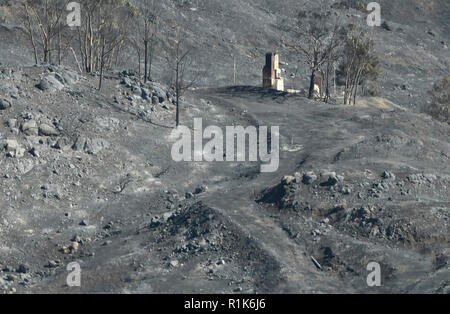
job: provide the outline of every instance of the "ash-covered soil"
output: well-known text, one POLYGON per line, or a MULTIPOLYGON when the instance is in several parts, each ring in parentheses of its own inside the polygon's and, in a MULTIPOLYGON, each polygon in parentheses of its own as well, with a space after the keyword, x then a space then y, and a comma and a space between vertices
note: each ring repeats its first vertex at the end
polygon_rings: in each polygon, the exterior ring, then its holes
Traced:
POLYGON ((280 169, 274 173, 259 173, 259 163, 231 163, 173 162, 170 156, 174 115, 171 93, 160 94, 165 87, 157 83, 140 84, 128 73, 110 74, 101 93, 95 89, 97 78, 78 74, 69 69, 52 66, 2 70, 1 82, 4 98, 11 105, 0 111, 1 216, 0 227, 1 290, 5 292, 183 292, 302 293, 325 292, 413 292, 448 293, 450 276, 448 260, 449 252, 449 126, 380 99, 364 98, 361 106, 346 107, 312 101, 300 96, 283 94, 252 87, 203 89, 188 93, 183 101, 182 122, 191 127, 194 117, 203 117, 203 125, 280 125, 280 169), (82 270, 82 288, 70 288, 66 286, 67 266, 72 260, 80 263, 82 270), (367 288, 368 262, 378 262, 382 267, 383 285, 378 288, 367 288))

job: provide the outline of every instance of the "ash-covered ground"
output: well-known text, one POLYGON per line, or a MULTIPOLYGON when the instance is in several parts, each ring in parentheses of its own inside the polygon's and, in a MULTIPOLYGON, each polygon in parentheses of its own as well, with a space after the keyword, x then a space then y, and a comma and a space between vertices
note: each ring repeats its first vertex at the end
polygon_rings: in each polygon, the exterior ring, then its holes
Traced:
MULTIPOLYGON (((391 27, 374 29, 383 72, 380 82, 383 93, 376 97, 360 97, 356 106, 342 106, 338 100, 329 104, 299 96, 259 88, 265 52, 277 50, 291 67, 298 63, 296 57, 283 49, 280 38, 284 35, 281 25, 299 5, 310 6, 311 1, 266 1, 207 1, 195 11, 170 1, 161 2, 168 17, 186 25, 186 37, 196 43, 209 70, 199 87, 186 93, 182 100, 181 123, 192 128, 194 118, 202 118, 204 126, 280 126, 280 167, 275 173, 261 173, 259 162, 173 162, 171 154, 175 116, 174 94, 164 82, 164 58, 156 59, 154 82, 143 83, 138 80, 128 57, 121 69, 107 72, 102 90, 98 91, 98 74, 81 74, 71 66, 33 65, 25 35, 11 17, 11 7, 2 5, 0 59, 0 292, 9 293, 450 293, 450 195, 450 126, 420 112, 432 100, 428 93, 435 81, 449 73, 449 5, 447 1, 382 1, 384 18, 391 27), (367 265, 373 261, 381 265, 382 286, 367 287, 367 265), (66 281, 70 262, 81 264, 82 287, 68 287, 66 281), (238 86, 232 86, 233 53, 239 56, 238 86)), ((307 87, 307 70, 302 74, 286 83, 298 89, 307 87)), ((357 10, 343 8, 350 15, 365 15, 357 10)))

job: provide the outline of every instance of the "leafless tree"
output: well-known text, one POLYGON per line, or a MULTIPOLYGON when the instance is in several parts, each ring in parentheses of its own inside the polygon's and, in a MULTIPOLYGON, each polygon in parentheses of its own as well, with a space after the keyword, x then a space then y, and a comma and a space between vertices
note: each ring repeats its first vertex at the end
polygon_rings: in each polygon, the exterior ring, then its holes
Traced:
POLYGON ((52 63, 52 51, 55 50, 53 42, 58 36, 58 60, 61 60, 61 32, 64 27, 61 22, 63 18, 68 0, 22 0, 23 13, 21 17, 22 23, 30 39, 31 44, 33 48, 33 52, 36 64, 39 62, 38 51, 38 45, 42 47, 43 55, 43 63, 52 63))
POLYGON ((291 29, 292 35, 292 40, 284 40, 285 45, 300 54, 301 58, 309 67, 311 72, 308 96, 311 100, 314 96, 314 88, 316 75, 323 65, 333 60, 339 47, 343 44, 345 36, 345 28, 340 24, 340 20, 338 16, 334 16, 329 12, 323 13, 300 11, 297 17, 296 25, 291 29))
POLYGON ((180 123, 180 99, 185 92, 190 88, 194 86, 200 76, 200 73, 197 68, 195 72, 191 70, 195 64, 191 49, 186 44, 184 40, 182 39, 180 30, 177 28, 174 36, 168 39, 166 49, 166 59, 171 73, 170 84, 175 91, 176 101, 176 126, 178 127, 180 123), (189 79, 187 71, 191 71, 189 79))
POLYGON ((355 105, 358 91, 358 88, 363 80, 370 77, 374 79, 378 78, 379 72, 378 59, 374 53, 374 43, 370 38, 366 29, 364 28, 352 25, 349 35, 346 41, 345 49, 345 53, 343 56, 342 67, 345 74, 344 101, 344 105, 351 104, 355 105))
POLYGON ((110 67, 113 59, 112 55, 114 52, 118 53, 118 49, 120 52, 120 47, 123 45, 128 34, 127 28, 123 26, 129 24, 126 22, 135 17, 136 12, 133 7, 130 7, 119 1, 116 3, 110 3, 106 6, 100 9, 101 16, 100 19, 101 22, 98 29, 99 45, 99 51, 100 49, 99 58, 100 68, 99 91, 102 87, 104 69, 108 58, 109 62, 110 67))
POLYGON ((137 56, 138 62, 138 73, 140 79, 141 77, 141 65, 142 55, 142 51, 140 43, 140 39, 136 36, 130 36, 129 41, 132 47, 135 51, 137 56))
POLYGON ((81 0, 82 12, 82 25, 78 29, 78 44, 80 51, 83 67, 87 73, 95 72, 103 68, 112 66, 117 59, 124 45, 124 36, 127 24, 130 19, 125 14, 136 13, 136 8, 130 1, 116 0, 81 0), (120 32, 123 36, 115 36, 120 32))
POLYGON ((24 13, 21 17, 21 20, 23 25, 27 32, 33 49, 33 53, 35 61, 35 65, 39 63, 38 59, 38 55, 35 32, 33 25, 32 19, 29 6, 27 2, 28 1, 26 1, 22 4, 24 9, 24 13))
POLYGON ((154 50, 156 43, 158 29, 160 16, 160 8, 158 5, 158 1, 154 0, 138 0, 137 3, 138 12, 137 27, 137 32, 133 41, 139 59, 141 54, 141 47, 143 47, 144 55, 144 82, 151 78, 152 63, 154 56, 154 50))

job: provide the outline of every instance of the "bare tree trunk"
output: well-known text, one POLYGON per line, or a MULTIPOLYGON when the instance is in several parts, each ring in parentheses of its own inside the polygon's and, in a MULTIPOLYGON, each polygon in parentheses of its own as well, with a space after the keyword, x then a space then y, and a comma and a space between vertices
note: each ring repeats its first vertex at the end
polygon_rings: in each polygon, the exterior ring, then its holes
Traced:
POLYGON ((33 32, 33 29, 31 24, 31 20, 28 8, 28 7, 26 4, 24 5, 26 14, 27 29, 29 33, 30 39, 33 49, 34 57, 36 66, 38 63, 38 57, 37 48, 33 32))
POLYGON ((148 75, 148 80, 152 80, 152 75, 151 77, 152 70, 152 66, 154 54, 154 39, 152 39, 150 45, 149 58, 148 75))
POLYGON ((138 71, 139 79, 141 79, 141 54, 139 48, 137 49, 138 59, 138 71))
POLYGON ((330 66, 330 62, 327 62, 326 75, 325 92, 325 101, 327 104, 330 98, 329 83, 330 66))
POLYGON ((176 71, 176 125, 178 128, 179 124, 179 97, 180 90, 179 81, 179 63, 177 60, 176 71))
POLYGON ((59 25, 58 32, 58 64, 60 67, 62 58, 61 51, 62 47, 61 38, 61 25, 59 25))
POLYGON ((74 51, 73 47, 70 47, 71 50, 73 54, 73 56, 80 72, 80 73, 84 72, 82 70, 82 67, 81 67, 76 55, 75 50, 74 51))
POLYGON ((35 61, 36 66, 38 63, 38 56, 36 44, 34 38, 32 34, 31 35, 31 40, 33 48, 34 55, 35 61))
POLYGON ((315 74, 316 70, 313 68, 311 72, 310 83, 308 98, 311 99, 313 99, 314 95, 315 79, 316 75, 315 74))
POLYGON ((336 76, 336 63, 334 60, 333 65, 333 73, 334 71, 333 80, 333 84, 334 94, 335 100, 337 96, 336 87, 336 81, 337 83, 336 76))
POLYGON ((91 18, 89 18, 89 59, 89 63, 88 72, 90 73, 94 71, 94 58, 93 51, 94 47, 93 30, 91 18))
POLYGON ((103 77, 104 63, 104 54, 105 44, 105 40, 104 38, 103 43, 101 53, 100 75, 99 84, 99 90, 101 90, 102 86, 103 77))
POLYGON ((236 85, 236 58, 234 55, 233 60, 233 84, 236 85))
POLYGON ((361 76, 363 71, 363 68, 360 68, 358 72, 356 77, 355 88, 353 99, 353 105, 356 105, 356 101, 358 88, 361 80, 361 76))
POLYGON ((148 40, 145 40, 144 43, 144 61, 145 65, 144 76, 144 83, 148 82, 147 81, 148 65, 148 40))

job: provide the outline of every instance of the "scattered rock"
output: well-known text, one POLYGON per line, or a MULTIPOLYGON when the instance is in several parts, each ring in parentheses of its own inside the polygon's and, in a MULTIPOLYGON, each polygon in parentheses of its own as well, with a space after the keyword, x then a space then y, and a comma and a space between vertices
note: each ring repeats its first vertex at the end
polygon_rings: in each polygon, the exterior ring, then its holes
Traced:
POLYGON ((194 194, 200 194, 206 192, 208 189, 208 187, 204 185, 201 186, 196 188, 194 192, 194 194))
POLYGON ((12 139, 8 139, 5 146, 6 150, 7 156, 13 158, 19 158, 24 156, 25 150, 16 140, 12 139))
POLYGON ((59 261, 51 260, 43 267, 50 268, 54 268, 58 267, 60 263, 59 261))
POLYGON ((174 268, 178 267, 179 266, 179 262, 177 260, 174 260, 170 261, 169 265, 174 268))
POLYGON ((72 148, 76 151, 83 151, 85 147, 87 139, 84 137, 78 137, 75 142, 72 148))
POLYGON ((343 187, 341 191, 342 191, 342 194, 346 195, 350 195, 352 192, 351 188, 347 186, 345 187, 343 187))
POLYGON ((5 279, 10 282, 14 282, 17 278, 16 276, 12 274, 8 274, 5 279))
POLYGON ((28 273, 29 269, 29 266, 26 264, 20 264, 18 268, 16 270, 17 273, 24 273, 22 274, 28 273))
POLYGON ((293 176, 285 176, 283 177, 281 182, 283 186, 289 185, 293 183, 295 179, 295 177, 293 176))
POLYGON ((70 148, 71 144, 70 140, 64 137, 60 137, 62 138, 59 138, 53 147, 53 148, 57 149, 64 150, 68 148, 70 148))
POLYGON ((110 147, 110 143, 108 141, 101 139, 97 139, 99 138, 96 139, 88 140, 87 139, 86 144, 84 149, 86 153, 95 155, 97 154, 104 149, 106 149, 110 147))
POLYGON ((59 135, 59 133, 54 127, 47 124, 41 124, 39 127, 39 134, 45 136, 55 136, 59 135))
POLYGON ((89 154, 97 155, 95 154, 97 154, 104 149, 106 149, 110 147, 110 143, 107 141, 102 139, 96 138, 98 139, 91 139, 83 137, 82 137, 77 138, 77 139, 72 147, 75 151, 83 151, 89 154))
POLYGON ((305 185, 309 185, 315 182, 318 178, 315 174, 315 173, 311 171, 312 172, 308 172, 303 175, 302 181, 305 185))
POLYGON ((10 108, 11 106, 11 102, 9 100, 5 99, 0 99, 0 110, 5 110, 10 108))
POLYGON ((383 171, 382 178, 383 178, 387 180, 395 180, 396 178, 395 174, 391 173, 393 172, 386 171, 384 173, 383 171))
POLYGON ((121 82, 122 85, 125 85, 125 87, 130 88, 132 87, 132 83, 131 79, 130 79, 126 77, 124 77, 121 82))
POLYGON ((152 99, 151 92, 151 91, 145 88, 141 88, 141 97, 145 100, 150 100, 152 99))
POLYGON ((132 88, 132 93, 137 96, 141 97, 142 95, 142 91, 140 87, 134 86, 132 88))
POLYGON ((8 127, 14 129, 12 128, 17 128, 17 119, 10 119, 7 121, 7 125, 8 127))
POLYGON ((70 252, 71 250, 71 253, 73 253, 77 251, 79 247, 79 243, 75 241, 74 242, 73 241, 69 247, 70 252))
POLYGON ((34 120, 30 120, 25 122, 21 125, 21 130, 25 135, 30 136, 37 136, 39 133, 39 129, 36 121, 34 120))
POLYGON ((33 156, 37 158, 41 157, 40 156, 39 152, 36 147, 32 147, 29 151, 29 153, 33 156))
POLYGON ((82 243, 82 238, 79 236, 77 235, 73 237, 72 240, 73 242, 82 243))
POLYGON ((161 87, 156 85, 157 84, 153 84, 152 88, 153 92, 153 95, 158 97, 160 103, 162 103, 167 99, 167 95, 161 87))
POLYGON ((388 31, 392 31, 392 29, 390 25, 385 21, 381 24, 381 26, 382 28, 388 31))
POLYGON ((329 176, 327 183, 328 185, 332 186, 336 185, 339 181, 338 177, 336 176, 329 176))
POLYGON ((40 90, 45 91, 53 92, 62 90, 64 87, 63 83, 59 80, 58 79, 54 73, 51 74, 47 75, 40 81, 40 82, 37 86, 40 90))
POLYGON ((185 194, 185 198, 188 199, 190 199, 194 197, 194 194, 190 192, 188 192, 185 194))

